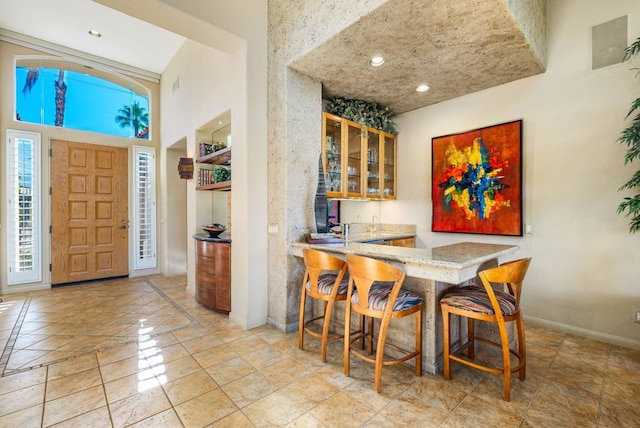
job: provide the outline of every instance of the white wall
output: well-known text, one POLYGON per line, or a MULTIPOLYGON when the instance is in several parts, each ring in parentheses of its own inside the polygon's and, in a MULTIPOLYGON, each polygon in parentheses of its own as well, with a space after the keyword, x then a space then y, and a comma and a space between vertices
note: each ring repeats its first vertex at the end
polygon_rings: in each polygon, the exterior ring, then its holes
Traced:
POLYGON ((523 293, 523 310, 529 321, 613 342, 640 347, 640 324, 631 322, 634 309, 640 309, 640 235, 629 235, 627 218, 616 214, 617 204, 631 192, 617 192, 618 187, 627 181, 640 164, 624 167, 623 157, 626 149, 615 142, 627 122, 624 118, 632 100, 638 97, 638 80, 630 67, 640 65, 640 61, 591 71, 590 58, 590 26, 629 14, 629 43, 640 37, 640 3, 636 0, 547 0, 548 67, 546 73, 459 98, 398 116, 398 202, 380 203, 382 222, 417 223, 419 246, 432 247, 461 241, 488 242, 518 244, 521 248, 517 256, 533 256, 523 293), (532 226, 533 234, 517 237, 431 233, 431 138, 523 118, 524 222, 532 226))
POLYGON ((187 274, 187 252, 193 251, 193 247, 187 239, 187 202, 186 193, 187 181, 179 178, 177 171, 178 162, 181 157, 186 157, 185 148, 166 150, 163 175, 161 176, 166 186, 166 190, 163 195, 163 200, 166 205, 163 210, 164 215, 158 214, 160 227, 166 230, 166 238, 163 242, 162 248, 166 248, 166 242, 170 243, 171 251, 163 251, 166 256, 162 263, 164 274, 168 275, 187 274))
POLYGON ((187 152, 190 156, 195 154, 195 146, 196 130, 214 118, 228 110, 236 88, 233 87, 235 70, 231 69, 231 56, 193 41, 186 40, 184 44, 162 74, 161 83, 162 126, 163 132, 162 147, 169 147, 186 136, 187 140, 187 152), (173 93, 172 86, 179 78, 179 89, 173 93))
MULTIPOLYGON (((162 75, 161 84, 161 119, 163 156, 168 159, 176 156, 166 153, 175 151, 166 149, 179 141, 186 140, 186 148, 181 156, 196 157, 197 138, 196 130, 229 109, 235 92, 231 56, 188 39, 167 67, 162 75), (173 92, 173 84, 179 79, 179 89, 173 92)), ((185 181, 186 189, 178 189, 170 185, 172 175, 177 171, 177 160, 173 171, 168 161, 166 175, 162 178, 168 191, 165 195, 161 218, 169 220, 176 204, 184 202, 185 219, 186 227, 176 230, 174 221, 163 221, 168 243, 176 241, 180 242, 177 249, 167 243, 167 268, 172 257, 170 253, 186 251, 185 255, 189 289, 194 290, 195 282, 195 262, 191 235, 200 231, 200 225, 207 223, 211 215, 211 196, 209 192, 199 192, 195 190, 197 178, 185 181)))

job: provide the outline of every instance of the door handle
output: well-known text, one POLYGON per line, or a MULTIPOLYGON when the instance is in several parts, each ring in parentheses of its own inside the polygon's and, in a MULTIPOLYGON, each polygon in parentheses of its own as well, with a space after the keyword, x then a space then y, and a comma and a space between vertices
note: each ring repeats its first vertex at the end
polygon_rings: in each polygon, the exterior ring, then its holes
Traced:
POLYGON ((128 225, 128 220, 122 220, 120 227, 120 229, 127 229, 128 225))

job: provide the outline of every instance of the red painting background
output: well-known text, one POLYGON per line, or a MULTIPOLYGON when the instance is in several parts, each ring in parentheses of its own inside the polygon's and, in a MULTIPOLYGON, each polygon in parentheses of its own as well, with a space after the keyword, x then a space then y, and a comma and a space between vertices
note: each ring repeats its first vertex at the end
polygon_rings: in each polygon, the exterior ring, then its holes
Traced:
POLYGON ((522 120, 501 124, 487 127, 461 133, 432 138, 432 231, 522 236, 522 120), (476 218, 468 219, 456 208, 447 209, 445 205, 445 198, 442 188, 437 185, 446 180, 447 161, 445 153, 452 142, 459 151, 470 146, 476 138, 483 138, 483 144, 489 151, 508 163, 508 168, 504 169, 502 184, 509 186, 500 191, 505 199, 510 200, 510 206, 501 208, 491 213, 489 217, 485 219, 476 218))

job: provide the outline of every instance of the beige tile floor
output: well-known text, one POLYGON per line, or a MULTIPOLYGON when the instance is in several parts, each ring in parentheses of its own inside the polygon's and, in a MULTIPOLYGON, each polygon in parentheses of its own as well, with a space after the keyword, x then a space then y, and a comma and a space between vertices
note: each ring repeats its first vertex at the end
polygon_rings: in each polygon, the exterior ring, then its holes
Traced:
MULTIPOLYGON (((531 326, 527 327, 529 365, 526 382, 514 381, 511 403, 502 401, 501 378, 456 365, 452 381, 429 375, 416 378, 410 368, 402 366, 386 367, 383 372, 383 390, 379 395, 372 391, 372 366, 352 360, 351 378, 343 376, 340 342, 332 342, 327 363, 319 362, 318 341, 307 336, 305 350, 298 350, 296 334, 286 335, 267 326, 244 332, 225 317, 201 307, 185 291, 185 278, 151 277, 100 282, 16 295, 5 295, 0 306, 0 427, 236 427, 269 426, 311 427, 396 427, 400 426, 483 427, 640 427, 640 352, 531 326)), ((478 358, 491 359, 495 356, 485 353, 478 358)))

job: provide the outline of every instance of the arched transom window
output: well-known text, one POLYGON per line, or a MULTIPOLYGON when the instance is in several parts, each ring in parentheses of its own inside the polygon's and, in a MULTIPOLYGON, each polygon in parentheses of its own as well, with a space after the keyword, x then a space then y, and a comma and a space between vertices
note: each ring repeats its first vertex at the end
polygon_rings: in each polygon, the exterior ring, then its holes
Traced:
POLYGON ((150 111, 149 90, 133 80, 119 74, 55 57, 17 57, 15 69, 16 82, 15 95, 15 119, 19 121, 89 131, 130 138, 149 139, 150 133, 150 111))

